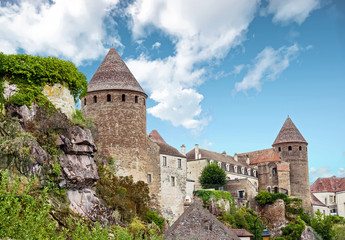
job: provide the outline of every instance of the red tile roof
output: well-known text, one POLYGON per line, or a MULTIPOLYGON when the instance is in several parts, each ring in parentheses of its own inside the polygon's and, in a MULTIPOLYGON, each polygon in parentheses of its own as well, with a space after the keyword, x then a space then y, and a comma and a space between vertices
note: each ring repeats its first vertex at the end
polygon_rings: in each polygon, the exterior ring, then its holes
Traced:
POLYGON ((99 67, 93 76, 88 85, 88 92, 103 90, 128 90, 140 92, 146 94, 137 81, 124 62, 115 49, 111 48, 99 67))
POLYGON ((341 178, 339 177, 333 176, 329 178, 319 178, 310 186, 311 192, 334 192, 345 191, 345 177, 341 178))
POLYGON ((274 148, 267 149, 256 151, 239 154, 237 155, 241 158, 248 156, 250 161, 250 165, 255 164, 266 162, 276 162, 280 161, 280 157, 274 148))
POLYGON ((253 237, 254 235, 250 233, 245 229, 230 229, 239 237, 253 237))
POLYGON ((277 144, 283 143, 296 142, 307 143, 306 141, 297 128, 289 117, 288 116, 282 127, 272 146, 276 145, 277 144))
MULTIPOLYGON (((244 162, 240 161, 235 161, 233 157, 229 155, 227 155, 223 153, 219 153, 203 149, 199 148, 199 154, 201 154, 201 159, 207 159, 214 160, 218 162, 224 162, 245 167, 250 168, 250 166, 244 162)), ((194 148, 186 154, 187 160, 188 161, 195 161, 195 148, 194 148)))
POLYGON ((312 192, 311 195, 311 201, 312 205, 327 207, 324 203, 322 203, 312 192))
POLYGON ((149 135, 150 139, 156 143, 160 148, 160 154, 162 154, 179 157, 183 158, 187 157, 182 154, 175 148, 167 144, 163 138, 160 135, 157 130, 152 130, 150 134, 149 135))

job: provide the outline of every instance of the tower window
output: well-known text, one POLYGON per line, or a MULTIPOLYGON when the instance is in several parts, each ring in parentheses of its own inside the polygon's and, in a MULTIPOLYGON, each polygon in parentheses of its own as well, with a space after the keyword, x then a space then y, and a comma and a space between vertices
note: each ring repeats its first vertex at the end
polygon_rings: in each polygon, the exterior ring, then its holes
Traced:
POLYGON ((273 168, 272 171, 272 175, 275 176, 277 175, 277 168, 273 168))
POLYGON ((291 151, 292 150, 292 146, 288 146, 288 150, 291 151))
POLYGON ((281 152, 281 147, 278 147, 278 151, 281 152))
POLYGON ((86 98, 84 98, 84 105, 86 105, 86 98))
POLYGON ((299 151, 302 151, 302 146, 299 146, 299 151))
POLYGON ((278 187, 274 187, 274 193, 278 193, 278 187))
POLYGON ((145 99, 143 99, 143 100, 143 104, 145 107, 146 103, 145 99))
POLYGON ((152 179, 151 174, 147 174, 147 182, 150 183, 152 182, 152 179))
POLYGON ((97 96, 95 96, 93 97, 94 103, 97 103, 97 96))
POLYGON ((135 96, 135 103, 138 103, 138 96, 135 96))
POLYGON ((110 102, 111 100, 111 95, 109 93, 107 96, 107 102, 110 102))
POLYGON ((268 192, 271 192, 271 188, 269 186, 267 189, 268 192))
POLYGON ((125 94, 122 94, 122 102, 125 102, 126 96, 125 94))

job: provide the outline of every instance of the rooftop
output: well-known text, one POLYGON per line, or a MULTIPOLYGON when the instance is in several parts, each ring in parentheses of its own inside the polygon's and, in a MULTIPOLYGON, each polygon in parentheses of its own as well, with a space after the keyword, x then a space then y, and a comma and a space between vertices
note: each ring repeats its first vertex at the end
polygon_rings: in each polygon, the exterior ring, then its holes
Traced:
POLYGON ((88 85, 88 92, 98 91, 105 90, 127 90, 140 92, 146 94, 137 81, 124 62, 115 49, 111 48, 106 56, 98 68, 90 81, 88 85))
POLYGON ((267 149, 250 152, 238 154, 239 159, 240 158, 244 158, 249 157, 250 163, 251 164, 256 164, 266 162, 278 162, 280 161, 280 157, 273 147, 269 149, 267 149))
POLYGON ((333 177, 325 178, 319 178, 312 184, 310 188, 312 193, 323 192, 336 192, 345 191, 345 177, 341 178, 340 177, 332 176, 333 177))
POLYGON ((285 143, 296 142, 307 143, 306 141, 297 128, 289 117, 287 117, 281 129, 272 146, 277 145, 275 144, 285 143))
POLYGON ((157 130, 152 130, 150 134, 149 135, 150 139, 157 144, 160 148, 160 154, 162 154, 179 157, 184 158, 186 157, 175 148, 167 144, 165 141, 158 132, 157 130))
POLYGON ((322 203, 312 192, 311 195, 311 201, 312 205, 316 206, 320 206, 327 207, 324 203, 322 203))

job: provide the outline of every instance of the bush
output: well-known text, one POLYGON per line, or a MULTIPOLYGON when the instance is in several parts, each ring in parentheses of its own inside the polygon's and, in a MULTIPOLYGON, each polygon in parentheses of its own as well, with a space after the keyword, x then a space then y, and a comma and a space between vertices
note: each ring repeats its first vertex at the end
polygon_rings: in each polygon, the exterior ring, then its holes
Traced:
POLYGON ((220 187, 225 185, 226 183, 226 174, 224 170, 219 167, 216 163, 211 163, 204 168, 199 179, 199 181, 203 188, 205 189, 209 188, 213 188, 217 189, 220 187))
POLYGON ((227 200, 230 204, 233 200, 233 198, 229 192, 223 191, 202 190, 201 190, 198 190, 194 192, 194 194, 202 199, 204 204, 207 204, 212 196, 216 201, 223 199, 227 200))
POLYGON ((283 234, 286 240, 299 240, 301 236, 301 235, 305 228, 305 224, 304 223, 299 216, 296 221, 296 223, 291 223, 289 224, 285 227, 281 228, 283 234))
POLYGON ((332 216, 324 216, 320 211, 316 211, 311 221, 311 226, 323 239, 324 240, 330 240, 334 238, 335 233, 333 229, 333 225, 334 225, 332 221, 332 216))
POLYGON ((73 112, 71 123, 77 125, 90 129, 95 128, 95 125, 91 120, 84 117, 82 111, 77 109, 76 110, 74 114, 73 112))
POLYGON ((164 226, 164 218, 161 218, 159 217, 157 212, 155 211, 153 211, 149 210, 148 212, 147 210, 146 217, 146 221, 147 219, 148 223, 150 223, 154 222, 161 230, 164 226))

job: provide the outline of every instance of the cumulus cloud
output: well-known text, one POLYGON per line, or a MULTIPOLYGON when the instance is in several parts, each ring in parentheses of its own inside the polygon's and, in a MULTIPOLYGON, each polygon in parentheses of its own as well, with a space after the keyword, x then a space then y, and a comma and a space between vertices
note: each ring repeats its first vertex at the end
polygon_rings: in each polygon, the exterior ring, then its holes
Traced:
POLYGON ((151 59, 147 56, 143 55, 135 59, 129 59, 127 62, 136 77, 151 94, 151 98, 158 103, 147 111, 159 118, 170 121, 176 126, 183 126, 190 129, 196 129, 206 125, 210 118, 201 116, 201 103, 203 96, 195 90, 204 81, 206 69, 199 65, 225 57, 232 48, 241 44, 245 37, 248 26, 252 20, 259 5, 260 0, 227 0, 217 1, 217 5, 212 1, 204 1, 194 0, 188 1, 178 0, 174 1, 156 0, 138 0, 128 7, 128 13, 132 20, 131 28, 135 38, 143 38, 153 29, 158 29, 164 32, 172 41, 175 45, 175 55, 161 59, 151 59))
POLYGON ((345 177, 345 168, 340 168, 338 171, 337 176, 340 177, 345 177))
POLYGON ((304 1, 298 0, 268 0, 268 6, 264 11, 270 14, 273 14, 273 22, 279 22, 284 23, 295 22, 299 24, 302 24, 312 11, 318 9, 320 6, 320 0, 302 0, 304 1))
POLYGON ((328 167, 322 167, 318 169, 311 167, 309 171, 310 177, 311 182, 313 182, 318 178, 320 177, 321 178, 331 177, 332 175, 331 169, 328 167))
POLYGON ((158 49, 161 45, 161 43, 160 42, 156 42, 152 45, 152 49, 158 49))
POLYGON ((97 1, 89 0, 77 0, 73 1, 65 0, 54 1, 44 0, 38 0, 34 1, 26 0, 17 0, 19 1, 7 2, 0 5, 0 51, 9 54, 17 53, 20 49, 24 50, 27 54, 47 55, 60 57, 71 60, 76 64, 79 65, 88 60, 96 59, 105 54, 106 50, 103 45, 105 43, 114 43, 118 46, 122 45, 118 40, 117 34, 109 31, 116 24, 110 16, 110 10, 114 8, 119 0, 101 0, 97 1))
POLYGON ((279 75, 283 71, 289 66, 290 62, 296 55, 300 49, 296 44, 293 45, 288 47, 284 46, 276 50, 271 47, 267 47, 257 55, 252 66, 250 66, 248 71, 241 82, 237 82, 235 85, 235 92, 246 91, 250 89, 255 89, 260 92, 262 85, 265 80, 275 80, 279 75))

